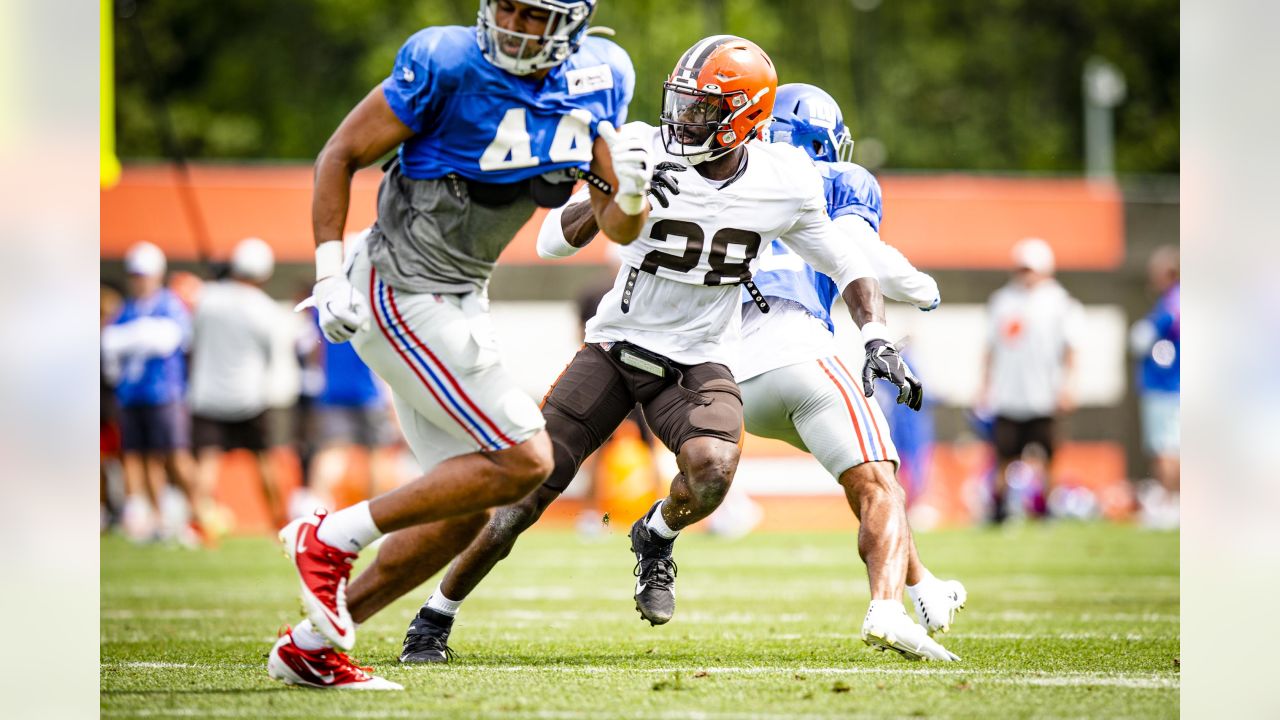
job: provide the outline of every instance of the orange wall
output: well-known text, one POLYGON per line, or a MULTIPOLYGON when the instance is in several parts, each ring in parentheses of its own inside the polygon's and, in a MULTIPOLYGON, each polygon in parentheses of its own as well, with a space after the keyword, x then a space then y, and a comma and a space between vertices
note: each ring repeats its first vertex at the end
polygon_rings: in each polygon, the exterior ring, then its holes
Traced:
MULTIPOLYGON (((988 178, 959 175, 889 176, 882 178, 885 201, 883 236, 920 266, 931 268, 1005 268, 1012 243, 1030 234, 1047 238, 1054 246, 1061 269, 1115 269, 1123 260, 1123 206, 1116 186, 1077 179, 988 178)), ((313 256, 310 223, 311 170, 310 166, 193 166, 189 190, 209 235, 211 258, 225 259, 236 241, 247 236, 260 236, 276 248, 279 261, 308 261, 313 256)), ((118 259, 132 243, 144 239, 158 244, 175 260, 197 260, 197 242, 174 171, 168 166, 126 166, 120 184, 101 193, 101 257, 118 259)), ((368 169, 356 175, 348 227, 350 232, 367 226, 374 218, 379 171, 368 169)), ((506 263, 541 264, 533 249, 542 210, 522 230, 501 258, 506 263)), ((594 243, 569 262, 602 263, 603 243, 594 243)))

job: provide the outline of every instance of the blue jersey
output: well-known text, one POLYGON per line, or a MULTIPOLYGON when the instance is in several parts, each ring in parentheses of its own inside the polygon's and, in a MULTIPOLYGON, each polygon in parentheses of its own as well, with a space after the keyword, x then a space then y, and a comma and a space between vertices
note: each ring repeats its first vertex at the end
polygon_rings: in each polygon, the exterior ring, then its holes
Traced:
MULTIPOLYGON (((752 279, 763 295, 791 300, 800 303, 815 317, 821 320, 834 332, 830 309, 839 290, 830 278, 816 271, 776 238, 760 257, 759 270, 752 279)), ((882 216, 881 190, 877 181, 866 169, 852 162, 815 162, 823 178, 828 214, 833 220, 846 215, 855 215, 865 220, 878 232, 882 216)), ((753 302, 744 289, 743 302, 753 302)))
MULTIPOLYGON (((379 387, 370 369, 358 355, 351 342, 333 344, 322 338, 322 362, 324 378, 324 387, 317 400, 321 405, 343 407, 372 407, 381 406, 384 400, 379 387)), ((316 315, 312 313, 313 321, 318 322, 316 315)))
POLYGON ((634 90, 634 72, 629 56, 618 45, 599 37, 585 37, 578 50, 541 80, 513 75, 486 61, 478 45, 475 27, 452 26, 427 28, 413 35, 398 52, 392 74, 382 84, 384 94, 395 115, 416 133, 399 149, 403 174, 414 179, 434 179, 454 173, 468 179, 492 183, 513 183, 558 169, 588 166, 599 121, 608 120, 617 128, 626 121, 626 110, 634 90))
POLYGON ((1144 390, 1176 393, 1180 391, 1180 285, 1175 285, 1160 297, 1146 319, 1156 332, 1156 342, 1142 359, 1139 379, 1140 387, 1144 390))
MULTIPOLYGON (((121 376, 116 388, 116 394, 121 407, 129 407, 166 404, 183 400, 186 390, 186 365, 183 349, 178 349, 164 357, 127 354, 121 358, 121 376)), ((191 335, 191 321, 189 312, 176 295, 167 289, 163 288, 148 297, 126 299, 119 314, 112 322, 113 325, 122 325, 141 318, 167 318, 179 324, 184 338, 189 339, 191 335)))

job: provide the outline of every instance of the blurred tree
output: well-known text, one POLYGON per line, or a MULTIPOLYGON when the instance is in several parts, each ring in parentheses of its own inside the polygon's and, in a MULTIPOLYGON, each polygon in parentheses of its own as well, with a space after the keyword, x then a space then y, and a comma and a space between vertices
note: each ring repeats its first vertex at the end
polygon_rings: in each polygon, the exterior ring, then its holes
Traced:
MULTIPOLYGON (((616 41, 630 52, 637 69, 637 90, 630 117, 656 122, 663 80, 682 51, 704 35, 726 32, 751 38, 772 54, 783 82, 802 81, 824 86, 840 102, 865 158, 882 153, 887 168, 1079 172, 1083 165, 1080 76, 1086 58, 1104 56, 1125 73, 1130 93, 1116 113, 1117 170, 1123 173, 1178 172, 1178 6, 1176 0, 885 0, 692 0, 601 0, 595 23, 618 29, 616 41)), ((128 158, 159 157, 166 151, 158 113, 168 112, 183 149, 193 158, 311 159, 346 112, 386 75, 398 46, 416 29, 434 24, 473 24, 476 0, 224 0, 215 7, 190 0, 120 0, 116 24, 120 155, 128 158)))

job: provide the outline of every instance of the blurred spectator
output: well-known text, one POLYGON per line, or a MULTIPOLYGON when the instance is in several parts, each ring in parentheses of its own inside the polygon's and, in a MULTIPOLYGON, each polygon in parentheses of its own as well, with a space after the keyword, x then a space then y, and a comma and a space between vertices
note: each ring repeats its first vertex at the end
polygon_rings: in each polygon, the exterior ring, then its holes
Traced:
POLYGON ((288 457, 299 450, 296 438, 302 430, 295 425, 299 422, 297 407, 300 401, 302 386, 302 362, 297 353, 298 347, 310 336, 313 329, 307 318, 291 311, 293 303, 283 304, 277 303, 277 309, 272 338, 271 360, 268 368, 267 397, 267 446, 270 451, 285 451, 278 454, 288 457))
POLYGON ((283 311, 259 286, 273 274, 274 260, 270 247, 258 238, 242 240, 233 251, 229 278, 206 284, 195 312, 190 399, 194 422, 193 440, 198 452, 199 475, 197 507, 203 512, 211 512, 223 451, 243 449, 256 454, 264 498, 276 528, 287 522, 272 464, 266 451, 268 446, 267 412, 271 401, 271 370, 279 325, 284 322, 283 311))
POLYGON ((1180 460, 1180 277, 1178 249, 1171 246, 1162 246, 1154 252, 1148 263, 1148 281, 1158 298, 1149 314, 1133 326, 1130 335, 1131 350, 1140 360, 1138 371, 1138 385, 1144 445, 1152 460, 1152 471, 1156 481, 1139 490, 1142 521, 1150 527, 1177 528, 1179 521, 1180 460))
POLYGON ((1076 350, 1083 324, 1083 308, 1054 278, 1054 254, 1045 240, 1030 237, 1018 242, 1013 249, 1014 278, 993 294, 988 303, 987 350, 979 399, 995 417, 993 435, 998 463, 994 486, 991 520, 1002 523, 1008 514, 1007 492, 1015 476, 1021 485, 1030 482, 1029 477, 1038 474, 1041 484, 1030 511, 1043 516, 1049 481, 1049 470, 1057 437, 1057 418, 1075 409, 1072 392, 1076 350))
POLYGON ((312 461, 308 495, 296 496, 291 502, 291 513, 309 514, 318 506, 334 509, 348 504, 336 492, 340 482, 351 471, 354 448, 363 449, 367 462, 370 487, 362 490, 363 499, 394 488, 398 484, 395 465, 375 451, 399 443, 399 437, 391 419, 388 398, 380 382, 360 358, 351 343, 333 344, 321 339, 320 355, 324 376, 323 390, 316 399, 313 425, 316 454, 312 461))
MULTIPOLYGON (((897 403, 894 394, 877 392, 874 397, 887 420, 892 438, 900 457, 897 479, 906 492, 908 509, 926 493, 926 484, 929 478, 935 437, 935 428, 932 398, 927 393, 920 411, 913 411, 897 403)), ((910 351, 902 350, 902 358, 914 369, 918 367, 914 362, 910 351)))
MULTIPOLYGON (((318 429, 317 406, 325 387, 324 350, 324 339, 317 324, 314 309, 305 314, 303 322, 297 323, 298 331, 294 338, 294 356, 300 369, 298 398, 293 408, 293 445, 300 464, 300 486, 289 496, 288 511, 291 519, 309 515, 318 507, 327 507, 311 490, 314 458, 318 451, 318 429)), ((307 282, 294 293, 294 305, 310 296, 312 285, 307 282)))
POLYGON ((102 331, 102 359, 104 375, 113 383, 120 410, 121 443, 126 493, 122 524, 128 536, 139 541, 171 536, 188 543, 197 540, 200 526, 167 521, 163 509, 167 491, 166 472, 190 501, 193 487, 193 464, 189 450, 190 420, 184 400, 186 388, 186 366, 183 352, 191 338, 190 316, 179 299, 162 285, 166 267, 166 256, 156 245, 144 242, 132 246, 124 258, 128 295, 120 310, 102 331))
MULTIPOLYGON (((119 523, 122 509, 118 494, 122 493, 121 444, 119 424, 119 409, 116 401, 113 383, 107 378, 105 366, 100 366, 100 529, 104 532, 119 523)), ((124 299, 122 293, 115 286, 100 283, 100 332, 102 332, 120 311, 124 299)))

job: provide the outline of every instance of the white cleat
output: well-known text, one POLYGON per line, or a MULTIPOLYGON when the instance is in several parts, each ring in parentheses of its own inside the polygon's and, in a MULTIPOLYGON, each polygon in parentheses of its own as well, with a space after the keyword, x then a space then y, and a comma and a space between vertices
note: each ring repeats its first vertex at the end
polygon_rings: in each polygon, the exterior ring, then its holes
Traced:
POLYGON ((967 600, 966 588, 959 581, 953 580, 944 581, 931 577, 917 585, 907 587, 907 594, 912 603, 915 615, 920 625, 924 626, 930 635, 948 632, 955 620, 956 613, 965 607, 967 600))
POLYGON ((314 651, 303 650, 294 644, 291 631, 286 631, 277 641, 269 654, 267 668, 270 677, 287 684, 320 689, 351 690, 403 690, 403 686, 370 673, 371 668, 359 667, 345 654, 333 648, 324 648, 314 651))
POLYGON ((880 651, 891 650, 909 660, 960 661, 959 657, 945 648, 929 636, 924 627, 912 621, 902 604, 894 601, 873 601, 862 626, 862 638, 864 643, 880 651))

